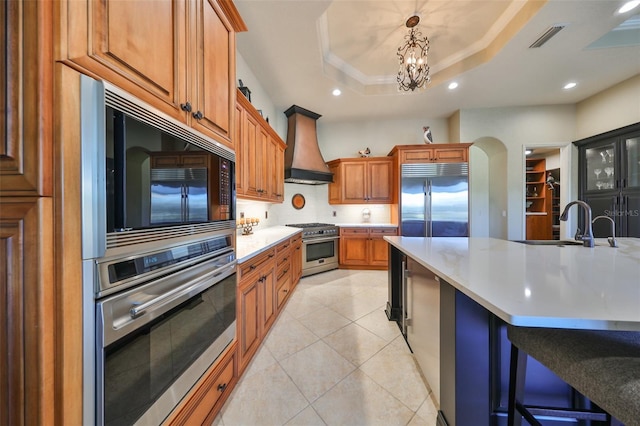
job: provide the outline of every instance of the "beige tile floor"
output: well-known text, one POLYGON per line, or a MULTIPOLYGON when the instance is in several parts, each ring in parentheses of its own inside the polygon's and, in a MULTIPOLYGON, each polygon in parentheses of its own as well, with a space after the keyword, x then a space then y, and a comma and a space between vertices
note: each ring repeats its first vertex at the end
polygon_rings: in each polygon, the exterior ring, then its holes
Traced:
POLYGON ((384 309, 387 299, 387 272, 335 270, 302 279, 243 376, 214 422, 216 426, 339 425, 435 425, 437 412, 426 385, 396 324, 387 320, 384 309))

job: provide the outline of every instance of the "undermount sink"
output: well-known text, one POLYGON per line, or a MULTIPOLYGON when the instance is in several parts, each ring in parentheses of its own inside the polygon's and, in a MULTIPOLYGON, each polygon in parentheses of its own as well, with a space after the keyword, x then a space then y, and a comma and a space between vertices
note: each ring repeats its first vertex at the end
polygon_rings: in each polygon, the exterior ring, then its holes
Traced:
POLYGON ((582 246, 583 242, 572 240, 518 240, 514 240, 514 242, 530 245, 534 245, 557 246, 562 246, 573 245, 582 246))

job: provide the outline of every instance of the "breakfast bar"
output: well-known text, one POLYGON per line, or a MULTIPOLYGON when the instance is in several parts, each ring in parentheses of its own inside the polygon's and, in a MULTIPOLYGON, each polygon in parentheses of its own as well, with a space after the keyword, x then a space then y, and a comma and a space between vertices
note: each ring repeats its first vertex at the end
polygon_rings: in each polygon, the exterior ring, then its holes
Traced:
MULTIPOLYGON (((507 327, 560 329, 640 332, 640 239, 619 238, 617 248, 610 247, 605 239, 596 239, 594 249, 557 241, 543 244, 532 244, 489 238, 440 238, 384 237, 390 244, 388 318, 398 322, 440 407, 438 425, 493 425, 506 424, 509 374, 509 350, 511 345, 507 337, 507 327)), ((556 406, 576 404, 576 397, 569 386, 543 365, 531 361, 527 385, 532 389, 530 402, 556 406)), ((588 407, 591 401, 583 401, 588 407)))

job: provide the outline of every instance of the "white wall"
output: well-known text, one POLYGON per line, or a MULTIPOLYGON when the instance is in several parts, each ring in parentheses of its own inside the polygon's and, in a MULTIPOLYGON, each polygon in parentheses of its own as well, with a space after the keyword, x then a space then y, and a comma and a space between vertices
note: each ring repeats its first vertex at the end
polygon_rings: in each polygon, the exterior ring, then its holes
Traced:
POLYGON ((593 96, 577 104, 577 139, 581 139, 640 122, 640 73, 635 76, 593 96))
POLYGON ((369 147, 371 151, 370 156, 386 156, 395 145, 423 144, 423 126, 429 126, 435 143, 448 143, 448 129, 446 119, 439 119, 427 118, 420 120, 387 120, 361 121, 323 124, 321 117, 318 121, 318 139, 320 148, 325 160, 329 161, 340 158, 358 157, 359 150, 369 147))
MULTIPOLYGON (((491 188, 505 184, 506 202, 507 226, 505 239, 524 239, 525 226, 524 221, 524 147, 545 146, 567 147, 575 138, 575 107, 571 105, 562 105, 558 106, 543 106, 475 109, 462 110, 460 114, 460 130, 461 140, 474 141, 492 137, 504 144, 506 151, 500 162, 506 171, 504 177, 498 175, 488 183, 491 188)), ((475 180, 487 178, 473 175, 473 161, 470 167, 472 171, 470 185, 473 190, 479 186, 475 180)), ((492 170, 499 166, 493 158, 490 162, 492 170)), ((497 213, 502 214, 501 209, 489 212, 494 219, 497 213)), ((494 227, 498 225, 489 223, 494 232, 498 232, 494 227)), ((475 213, 472 209, 472 224, 475 213)), ((498 196, 493 192, 491 198, 498 196)), ((498 203, 504 202, 498 197, 498 203)), ((571 180, 566 183, 571 186, 571 180)))
MULTIPOLYGON (((248 87, 251 92, 251 104, 258 110, 262 110, 264 118, 269 118, 269 123, 282 139, 286 141, 287 123, 287 119, 283 111, 277 111, 274 106, 269 97, 263 89, 258 79, 248 66, 242 56, 237 51, 236 56, 236 68, 237 80, 241 80, 244 86, 248 87)), ((239 86, 238 81, 236 81, 236 86, 239 86)))

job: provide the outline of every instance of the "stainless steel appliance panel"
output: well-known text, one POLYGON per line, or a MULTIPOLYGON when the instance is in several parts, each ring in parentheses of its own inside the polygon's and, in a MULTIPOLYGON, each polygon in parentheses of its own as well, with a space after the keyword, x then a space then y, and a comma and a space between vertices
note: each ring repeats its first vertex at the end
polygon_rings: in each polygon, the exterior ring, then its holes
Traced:
POLYGON ((320 238, 312 239, 307 241, 303 240, 302 249, 303 264, 302 267, 302 276, 305 276, 338 268, 339 262, 339 237, 320 238))
POLYGON ((98 327, 97 342, 97 423, 106 425, 147 424, 160 424, 179 402, 199 378, 235 337, 236 317, 236 265, 234 254, 212 259, 149 283, 109 297, 97 303, 96 310, 98 327))
POLYGON ((444 163, 442 164, 402 164, 402 172, 400 206, 401 236, 435 237, 442 236, 468 236, 468 171, 466 163, 444 163))

